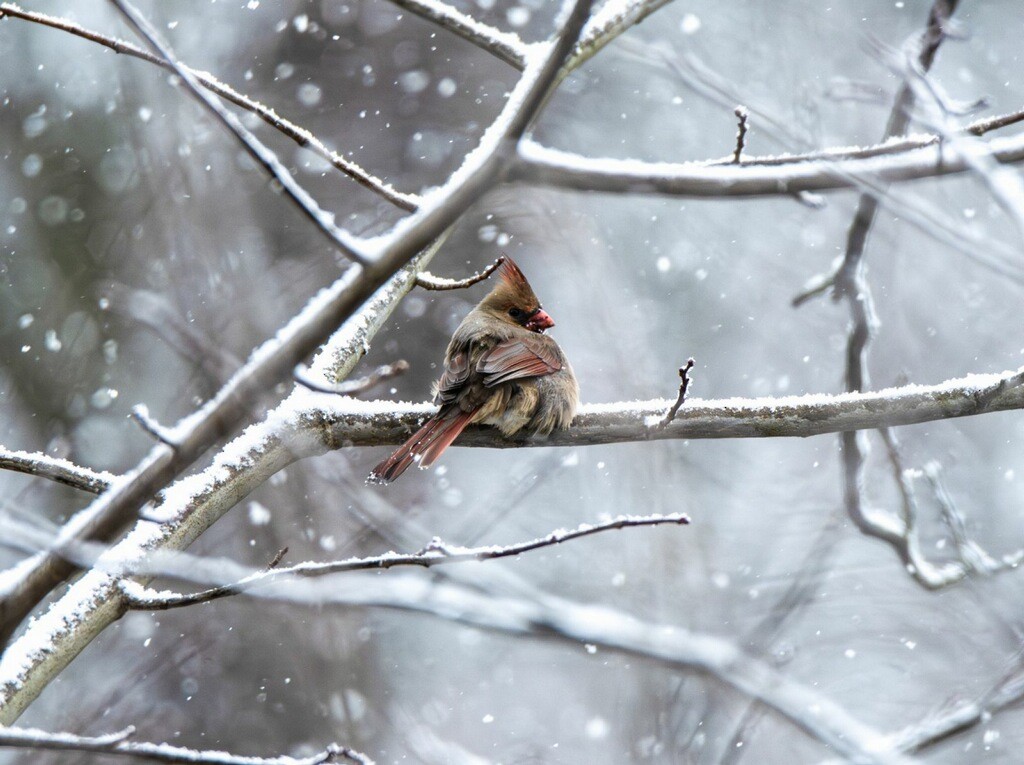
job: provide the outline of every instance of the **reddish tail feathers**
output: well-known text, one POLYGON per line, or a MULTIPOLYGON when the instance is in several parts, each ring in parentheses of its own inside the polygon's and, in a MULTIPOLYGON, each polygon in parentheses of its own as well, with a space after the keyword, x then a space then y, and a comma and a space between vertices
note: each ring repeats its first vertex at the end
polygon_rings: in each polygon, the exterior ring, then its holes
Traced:
POLYGON ((417 463, 421 469, 432 465, 460 434, 470 422, 474 412, 465 412, 456 407, 450 407, 442 410, 428 421, 404 444, 371 471, 368 480, 377 483, 389 483, 403 474, 410 465, 417 463))

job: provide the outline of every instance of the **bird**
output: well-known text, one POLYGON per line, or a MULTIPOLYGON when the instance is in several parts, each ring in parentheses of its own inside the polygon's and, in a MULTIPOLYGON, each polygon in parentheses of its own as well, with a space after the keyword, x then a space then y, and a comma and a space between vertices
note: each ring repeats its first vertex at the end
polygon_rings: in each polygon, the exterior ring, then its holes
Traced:
POLYGON ((368 482, 388 484, 402 475, 412 464, 428 469, 471 423, 496 427, 504 436, 525 435, 548 436, 553 430, 567 428, 574 419, 579 399, 579 386, 571 365, 557 342, 545 332, 556 324, 543 308, 522 271, 512 259, 503 255, 494 287, 462 321, 447 346, 442 376, 434 385, 434 403, 440 407, 404 444, 370 471, 368 482))

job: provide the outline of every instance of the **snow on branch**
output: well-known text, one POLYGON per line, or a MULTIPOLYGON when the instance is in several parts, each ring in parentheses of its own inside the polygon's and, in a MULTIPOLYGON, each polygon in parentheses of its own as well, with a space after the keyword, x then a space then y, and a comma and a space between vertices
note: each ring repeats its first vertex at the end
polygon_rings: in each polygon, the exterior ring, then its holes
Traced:
MULTIPOLYGON (((783 195, 858 187, 857 178, 870 177, 881 183, 892 183, 963 172, 969 169, 969 163, 961 156, 952 156, 933 140, 897 154, 872 154, 844 157, 841 149, 835 158, 819 158, 796 162, 786 161, 770 164, 747 159, 740 165, 712 162, 675 163, 589 157, 543 146, 531 140, 522 141, 519 148, 519 160, 510 177, 523 182, 578 190, 611 193, 650 193, 675 196, 716 197, 783 195)), ((1003 164, 1024 161, 1024 133, 1009 137, 992 139, 986 145, 987 156, 1003 164)))
MULTIPOLYGON (((181 65, 205 88, 245 110, 255 114, 268 125, 292 140, 298 145, 313 152, 362 185, 404 210, 411 211, 417 208, 418 197, 398 191, 357 164, 329 148, 311 132, 281 116, 274 110, 255 99, 236 90, 209 73, 181 65)), ((26 10, 12 3, 2 2, 0 6, 0 18, 19 19, 62 31, 96 43, 121 54, 136 58, 172 71, 173 67, 168 61, 128 42, 86 28, 68 19, 26 10)))
MULTIPOLYGON (((909 385, 865 393, 819 394, 775 398, 704 400, 690 398, 671 423, 658 428, 673 401, 665 399, 645 401, 582 405, 571 427, 542 439, 509 439, 490 427, 470 427, 456 442, 457 446, 501 448, 528 446, 573 446, 668 439, 759 437, 798 437, 911 424, 998 411, 1024 408, 1024 369, 1000 374, 972 375, 934 385, 909 385)), ((387 401, 336 401, 320 396, 306 402, 309 417, 328 426, 333 447, 390 445, 402 443, 435 408, 427 404, 412 404, 387 401)))
POLYGON ((114 474, 104 471, 95 471, 75 464, 65 459, 54 457, 38 452, 28 452, 13 450, 0 446, 0 469, 14 471, 47 479, 94 494, 99 494, 106 490, 115 478, 114 474))
POLYGON ((86 736, 63 732, 52 732, 32 728, 0 727, 0 747, 24 749, 83 752, 169 763, 191 763, 197 765, 315 765, 346 760, 362 765, 373 765, 373 760, 361 753, 349 748, 333 744, 317 754, 299 758, 288 756, 263 757, 238 755, 223 751, 194 749, 162 743, 129 740, 135 735, 135 728, 130 726, 121 731, 95 736, 86 736))
POLYGON ((438 0, 391 0, 394 4, 443 28, 466 40, 516 68, 521 70, 525 67, 530 47, 516 34, 502 31, 490 25, 483 23, 447 4, 438 0))

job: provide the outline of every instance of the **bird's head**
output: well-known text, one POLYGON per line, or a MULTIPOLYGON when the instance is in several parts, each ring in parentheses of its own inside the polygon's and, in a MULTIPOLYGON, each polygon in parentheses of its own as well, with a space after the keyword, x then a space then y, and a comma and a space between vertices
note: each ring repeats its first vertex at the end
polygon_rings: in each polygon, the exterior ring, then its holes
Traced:
POLYGON ((528 281, 514 261, 507 256, 503 256, 503 261, 498 270, 500 279, 480 304, 481 309, 490 313, 502 321, 523 327, 528 330, 542 333, 556 324, 542 308, 528 281))

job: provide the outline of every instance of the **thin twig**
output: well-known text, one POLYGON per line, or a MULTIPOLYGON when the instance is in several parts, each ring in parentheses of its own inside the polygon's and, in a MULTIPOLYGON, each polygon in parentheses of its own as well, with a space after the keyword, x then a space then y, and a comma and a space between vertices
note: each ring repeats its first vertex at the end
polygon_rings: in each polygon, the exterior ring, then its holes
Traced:
POLYGON ((0 747, 97 753, 105 755, 135 758, 158 762, 221 765, 318 765, 335 762, 343 758, 360 765, 374 765, 368 756, 350 748, 332 744, 317 754, 300 758, 285 756, 262 757, 238 755, 222 751, 193 749, 168 744, 127 740, 136 734, 133 725, 121 731, 97 736, 85 736, 64 732, 56 733, 32 728, 0 727, 0 747))
POLYGON ((748 109, 744 106, 740 105, 735 108, 734 113, 738 120, 738 125, 735 148, 733 154, 733 164, 740 164, 743 151, 745 147, 745 141, 748 128, 747 126, 749 114, 748 109))
POLYGON ((368 375, 354 380, 331 384, 323 380, 317 380, 311 376, 308 367, 303 364, 296 366, 293 375, 297 382, 308 389, 319 392, 344 396, 356 396, 369 390, 383 382, 404 374, 411 367, 406 360, 399 360, 394 363, 380 366, 368 375))
POLYGON ((326 562, 305 562, 254 574, 240 581, 194 593, 182 594, 148 589, 128 580, 122 581, 122 589, 128 601, 129 607, 135 610, 165 610, 202 603, 225 597, 239 594, 253 588, 295 577, 315 577, 345 572, 388 569, 400 566, 413 566, 427 568, 442 564, 490 560, 518 556, 529 552, 612 530, 663 525, 685 525, 690 523, 689 516, 680 513, 666 515, 622 516, 599 524, 585 524, 571 530, 556 530, 541 538, 505 546, 465 547, 450 545, 436 537, 419 552, 410 554, 388 553, 377 556, 326 562))
POLYGON ((457 280, 439 277, 425 271, 417 275, 416 285, 426 290, 435 291, 444 291, 468 288, 488 278, 505 260, 505 256, 500 256, 496 261, 477 273, 465 279, 457 280))
MULTIPOLYGON (((416 209, 420 201, 418 196, 397 191, 390 185, 328 147, 308 130, 277 114, 275 110, 236 90, 207 72, 186 67, 202 86, 240 107, 256 115, 267 124, 298 144, 325 159, 334 167, 362 185, 403 210, 412 211, 416 209)), ((99 44, 117 53, 140 59, 172 71, 173 67, 168 61, 130 43, 87 29, 76 23, 60 17, 24 10, 12 3, 2 2, 0 6, 0 17, 23 20, 65 32, 99 44)))
POLYGON ((114 474, 104 471, 95 471, 75 464, 65 459, 54 457, 38 452, 12 451, 0 446, 0 470, 9 470, 43 478, 94 494, 99 494, 106 490, 116 478, 114 474))
POLYGON ((141 428, 158 441, 163 443, 173 448, 177 448, 178 438, 171 429, 165 427, 158 422, 155 418, 150 415, 148 408, 145 404, 136 404, 130 412, 130 416, 141 428))
POLYGON ((675 418, 680 408, 684 403, 690 382, 689 371, 693 368, 695 361, 691 356, 684 366, 680 367, 678 371, 681 382, 679 388, 677 398, 667 412, 662 420, 658 423, 657 428, 662 429, 669 425, 675 418))

